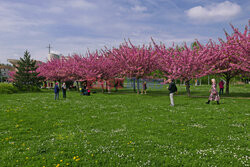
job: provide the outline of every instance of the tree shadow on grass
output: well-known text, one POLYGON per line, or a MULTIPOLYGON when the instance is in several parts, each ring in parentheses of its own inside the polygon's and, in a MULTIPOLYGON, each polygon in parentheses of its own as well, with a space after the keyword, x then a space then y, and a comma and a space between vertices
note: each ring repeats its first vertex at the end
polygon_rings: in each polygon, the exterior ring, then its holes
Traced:
MULTIPOLYGON (((111 93, 106 92, 102 93, 102 89, 91 89, 92 95, 94 91, 97 94, 116 95, 130 94, 131 95, 137 95, 137 92, 133 92, 135 91, 132 89, 119 89, 118 91, 112 90, 111 89, 111 93)), ((228 95, 224 94, 219 97, 223 98, 243 98, 250 99, 250 93, 248 92, 232 92, 228 95)), ((157 97, 164 96, 169 96, 169 91, 167 90, 148 90, 146 96, 144 93, 143 96, 157 97)), ((208 91, 201 91, 194 90, 190 92, 192 93, 191 94, 190 98, 208 98, 210 94, 208 91)), ((178 91, 178 93, 174 95, 177 96, 187 96, 187 95, 186 91, 178 91)), ((52 89, 44 90, 43 90, 40 92, 39 93, 54 93, 54 90, 52 89)), ((67 93, 72 92, 80 93, 79 91, 73 90, 68 90, 67 93)), ((36 93, 38 92, 28 92, 31 93, 36 93)))

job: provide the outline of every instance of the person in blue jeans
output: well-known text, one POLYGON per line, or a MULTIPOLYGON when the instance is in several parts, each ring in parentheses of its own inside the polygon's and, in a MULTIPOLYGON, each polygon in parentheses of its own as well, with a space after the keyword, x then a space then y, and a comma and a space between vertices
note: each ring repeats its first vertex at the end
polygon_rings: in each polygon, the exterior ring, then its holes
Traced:
POLYGON ((170 104, 171 102, 170 106, 174 106, 174 96, 173 98, 175 91, 177 94, 177 88, 175 83, 173 79, 168 79, 168 83, 170 83, 168 88, 170 95, 170 104))
POLYGON ((54 89, 55 96, 55 100, 58 99, 59 101, 59 90, 58 83, 56 83, 54 89))

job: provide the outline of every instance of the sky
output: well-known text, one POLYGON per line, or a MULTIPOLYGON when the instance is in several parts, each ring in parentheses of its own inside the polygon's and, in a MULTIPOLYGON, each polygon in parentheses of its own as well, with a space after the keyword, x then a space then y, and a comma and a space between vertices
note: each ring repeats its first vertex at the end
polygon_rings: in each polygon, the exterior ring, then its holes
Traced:
POLYGON ((47 45, 51 44, 52 48, 52 52, 67 56, 75 53, 84 55, 88 49, 92 51, 106 47, 110 48, 120 46, 118 45, 129 38, 134 45, 149 44, 151 41, 151 37, 158 43, 162 42, 171 47, 173 43, 180 45, 184 43, 190 44, 197 39, 203 44, 207 43, 210 39, 215 40, 225 37, 223 29, 230 33, 232 31, 229 24, 231 24, 243 31, 245 25, 248 25, 250 10, 250 0, 230 0, 226 1, 222 0, 0 0, 0 63, 7 63, 7 59, 18 59, 23 56, 25 49, 29 51, 33 59, 43 61, 47 61, 48 51, 47 45))

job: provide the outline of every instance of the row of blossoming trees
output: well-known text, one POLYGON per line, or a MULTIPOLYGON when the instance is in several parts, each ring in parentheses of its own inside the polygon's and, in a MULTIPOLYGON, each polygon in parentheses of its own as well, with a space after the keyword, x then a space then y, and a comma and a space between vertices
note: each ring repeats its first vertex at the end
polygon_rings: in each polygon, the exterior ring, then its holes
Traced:
MULTIPOLYGON (((224 77, 226 81, 226 93, 229 93, 229 85, 230 79, 238 75, 244 75, 249 76, 250 70, 250 61, 249 44, 250 40, 248 30, 248 26, 245 27, 245 31, 241 32, 232 26, 233 32, 231 35, 226 33, 226 40, 219 39, 219 43, 218 44, 212 41, 205 45, 200 44, 198 40, 192 47, 188 47, 186 44, 182 47, 175 46, 167 47, 163 44, 156 44, 152 38, 152 45, 135 46, 130 41, 122 43, 119 47, 110 49, 106 48, 93 53, 89 52, 84 56, 76 55, 59 59, 54 59, 40 65, 37 71, 48 80, 53 81, 96 81, 107 82, 112 79, 124 77, 133 77, 138 80, 155 71, 161 71, 166 78, 179 79, 185 82, 188 96, 190 93, 190 80, 196 78, 212 74, 218 74, 224 77)), ((139 82, 137 82, 137 91, 139 94, 139 82)))

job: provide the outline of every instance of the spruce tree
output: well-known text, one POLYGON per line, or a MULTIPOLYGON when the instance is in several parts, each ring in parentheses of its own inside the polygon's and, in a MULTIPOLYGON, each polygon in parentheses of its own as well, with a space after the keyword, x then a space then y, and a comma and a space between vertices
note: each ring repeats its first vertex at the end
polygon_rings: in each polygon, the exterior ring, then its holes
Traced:
POLYGON ((40 83, 41 79, 42 78, 37 75, 40 73, 36 72, 36 70, 38 67, 35 60, 31 59, 31 57, 30 53, 26 50, 24 54, 24 56, 22 59, 21 57, 16 66, 15 64, 14 66, 17 70, 17 71, 14 77, 15 77, 14 82, 15 86, 16 86, 21 89, 28 90, 34 89, 36 86, 37 88, 40 86, 41 82, 40 83))

